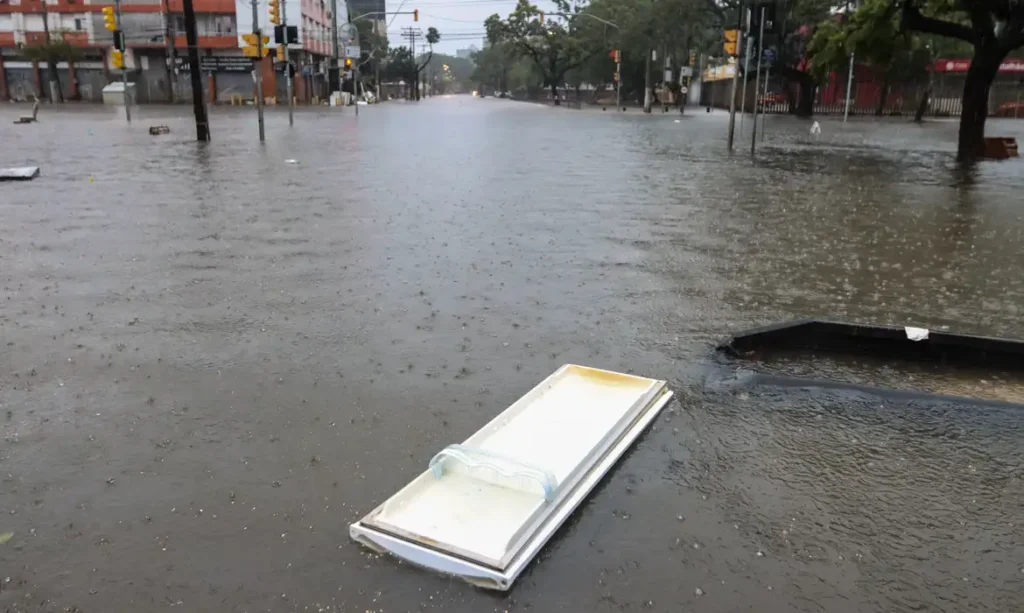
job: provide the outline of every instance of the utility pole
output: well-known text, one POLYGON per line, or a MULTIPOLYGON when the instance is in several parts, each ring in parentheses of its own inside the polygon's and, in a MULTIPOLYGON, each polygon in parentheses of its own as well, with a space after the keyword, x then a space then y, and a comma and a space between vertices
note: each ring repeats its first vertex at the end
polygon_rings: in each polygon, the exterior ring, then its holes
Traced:
POLYGON ((172 103, 176 102, 176 89, 177 81, 175 61, 175 36, 176 34, 172 16, 170 11, 169 0, 163 0, 162 4, 165 30, 166 56, 166 63, 168 82, 168 102, 172 103))
POLYGON ((289 61, 289 39, 287 21, 287 0, 283 0, 280 5, 281 9, 281 25, 283 37, 284 51, 284 72, 286 80, 286 93, 288 100, 288 113, 290 126, 294 126, 293 111, 293 78, 291 65, 289 61))
POLYGON ((187 46, 194 111, 198 141, 204 142, 210 140, 210 135, 201 79, 196 18, 192 0, 183 0, 183 8, 187 46))
POLYGON ((729 104, 730 116, 728 132, 728 150, 732 151, 733 147, 735 128, 736 102, 737 84, 739 76, 739 65, 738 60, 740 51, 737 47, 741 44, 741 39, 743 7, 742 0, 738 6, 737 25, 735 32, 735 45, 733 51, 735 52, 736 60, 734 67, 734 75, 732 81, 730 92, 730 100, 729 104))
POLYGON ((410 83, 410 100, 419 100, 419 74, 415 52, 415 42, 420 32, 419 28, 407 27, 402 30, 402 37, 409 39, 409 49, 412 55, 412 60, 415 73, 412 77, 412 83, 410 83))
POLYGON ((338 29, 337 0, 331 0, 330 7, 332 17, 331 30, 332 52, 329 65, 328 75, 329 95, 336 91, 340 93, 341 89, 338 60, 339 62, 339 44, 338 29))
POLYGON ((260 143, 265 141, 264 119, 263 106, 262 65, 263 57, 263 43, 262 36, 259 26, 257 0, 250 0, 252 11, 253 33, 257 40, 257 56, 253 64, 254 68, 257 93, 257 104, 259 135, 260 143))
MULTIPOLYGON (((122 66, 122 79, 124 102, 127 122, 131 123, 130 103, 130 99, 128 87, 127 72, 127 66, 122 66)), ((120 0, 114 0, 115 16, 118 27, 121 28, 122 21, 121 16, 121 5, 120 0)), ((120 47, 122 52, 126 51, 126 37, 123 28, 120 33, 120 47)))
POLYGON ((756 145, 758 101, 758 94, 760 90, 760 78, 761 64, 763 53, 763 47, 765 12, 765 7, 763 4, 760 11, 759 26, 758 49, 757 64, 755 86, 755 98, 753 110, 753 123, 751 149, 751 155, 755 155, 756 145))

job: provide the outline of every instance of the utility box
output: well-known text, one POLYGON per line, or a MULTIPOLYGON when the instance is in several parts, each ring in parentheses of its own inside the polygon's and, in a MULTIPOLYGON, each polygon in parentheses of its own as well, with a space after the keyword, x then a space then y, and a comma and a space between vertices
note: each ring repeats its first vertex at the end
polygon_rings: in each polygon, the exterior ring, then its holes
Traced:
MULTIPOLYGON (((102 93, 103 103, 106 105, 116 105, 123 106, 125 102, 125 84, 119 80, 108 84, 103 88, 102 93)), ((127 83, 129 104, 133 105, 136 104, 136 85, 133 83, 127 83)))

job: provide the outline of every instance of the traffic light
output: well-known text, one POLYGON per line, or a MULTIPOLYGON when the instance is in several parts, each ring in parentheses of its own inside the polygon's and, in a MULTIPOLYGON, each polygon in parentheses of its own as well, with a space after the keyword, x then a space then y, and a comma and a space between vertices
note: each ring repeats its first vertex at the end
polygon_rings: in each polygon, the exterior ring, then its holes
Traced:
POLYGON ((104 25, 107 30, 112 31, 117 30, 118 26, 114 7, 107 6, 102 8, 102 12, 104 21, 104 25))
POLYGON ((725 41, 723 47, 724 52, 728 55, 733 56, 738 55, 738 47, 737 43, 739 35, 739 30, 732 29, 734 30, 725 30, 724 35, 725 41))
POLYGON ((418 9, 414 9, 413 12, 414 22, 418 22, 419 20, 419 11, 418 9))
POLYGON ((124 68, 124 60, 122 51, 115 49, 111 51, 111 63, 113 67, 120 68, 124 68))
POLYGON ((268 0, 269 21, 274 24, 281 24, 280 11, 280 0, 268 0))
POLYGON ((277 60, 283 62, 285 57, 285 45, 278 45, 276 49, 275 55, 277 60))
POLYGON ((351 58, 345 58, 344 63, 345 70, 346 69, 351 69, 353 65, 353 59, 351 58))
POLYGON ((245 57, 257 58, 269 55, 269 36, 262 36, 256 33, 243 33, 242 38, 246 45, 242 50, 245 57), (262 42, 262 49, 259 48, 262 42))
POLYGON ((610 51, 609 56, 616 64, 621 63, 621 51, 617 49, 610 51))

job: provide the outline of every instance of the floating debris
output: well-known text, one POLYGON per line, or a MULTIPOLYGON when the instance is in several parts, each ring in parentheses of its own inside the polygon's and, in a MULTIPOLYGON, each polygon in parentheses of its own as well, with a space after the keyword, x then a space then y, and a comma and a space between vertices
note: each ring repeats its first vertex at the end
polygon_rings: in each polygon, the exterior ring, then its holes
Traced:
POLYGON ((15 532, 4 532, 0 534, 0 545, 5 544, 13 538, 15 532))

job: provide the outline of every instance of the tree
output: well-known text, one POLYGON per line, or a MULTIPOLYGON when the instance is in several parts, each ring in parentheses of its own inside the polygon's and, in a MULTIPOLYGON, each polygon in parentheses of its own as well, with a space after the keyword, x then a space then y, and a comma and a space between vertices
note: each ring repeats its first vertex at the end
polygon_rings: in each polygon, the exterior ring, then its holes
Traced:
MULTIPOLYGON (((886 104, 889 82, 905 82, 919 80, 927 75, 927 68, 930 63, 930 52, 917 35, 901 30, 897 19, 898 13, 891 0, 865 0, 856 11, 841 17, 833 16, 818 25, 807 49, 807 56, 811 61, 813 74, 820 80, 826 78, 829 72, 847 67, 852 57, 871 66, 882 76, 882 82, 876 115, 882 115, 886 104)), ((922 97, 922 104, 927 104, 928 92, 922 97)))
MULTIPOLYGON (((58 99, 63 102, 63 94, 61 90, 57 73, 57 64, 62 61, 71 62, 78 60, 82 55, 80 49, 62 38, 50 38, 40 44, 27 46, 22 49, 22 55, 31 61, 46 64, 52 92, 56 92, 58 99)), ((55 103, 58 100, 50 100, 55 103)))
POLYGON ((353 22, 357 26, 361 51, 359 62, 360 71, 361 75, 373 74, 379 76, 383 65, 388 58, 389 42, 386 34, 380 33, 375 21, 365 18, 355 17, 353 22))
POLYGON ((414 88, 415 92, 414 97, 415 100, 420 100, 420 74, 430 62, 433 57, 433 45, 440 41, 441 36, 436 28, 429 27, 426 34, 425 39, 429 47, 429 52, 424 61, 416 66, 414 78, 414 88))
POLYGON ((1002 61, 1014 50, 1024 46, 1024 0, 903 0, 899 6, 902 27, 908 30, 951 38, 970 44, 973 49, 973 57, 965 79, 958 138, 957 159, 961 161, 973 161, 983 155, 985 124, 987 119, 989 93, 1002 61))
POLYGON ((566 0, 552 0, 558 9, 557 13, 565 20, 545 18, 545 14, 527 0, 518 0, 518 4, 504 21, 496 13, 484 21, 490 43, 508 42, 516 47, 535 64, 542 74, 543 84, 549 88, 555 105, 560 104, 558 89, 564 82, 566 73, 580 65, 596 52, 591 49, 586 49, 577 33, 577 20, 581 6, 566 0))
POLYGON ((416 66, 412 52, 405 46, 389 49, 386 62, 382 62, 381 69, 381 79, 387 81, 400 81, 406 83, 410 87, 408 95, 411 99, 412 95, 411 88, 415 80, 416 66))

